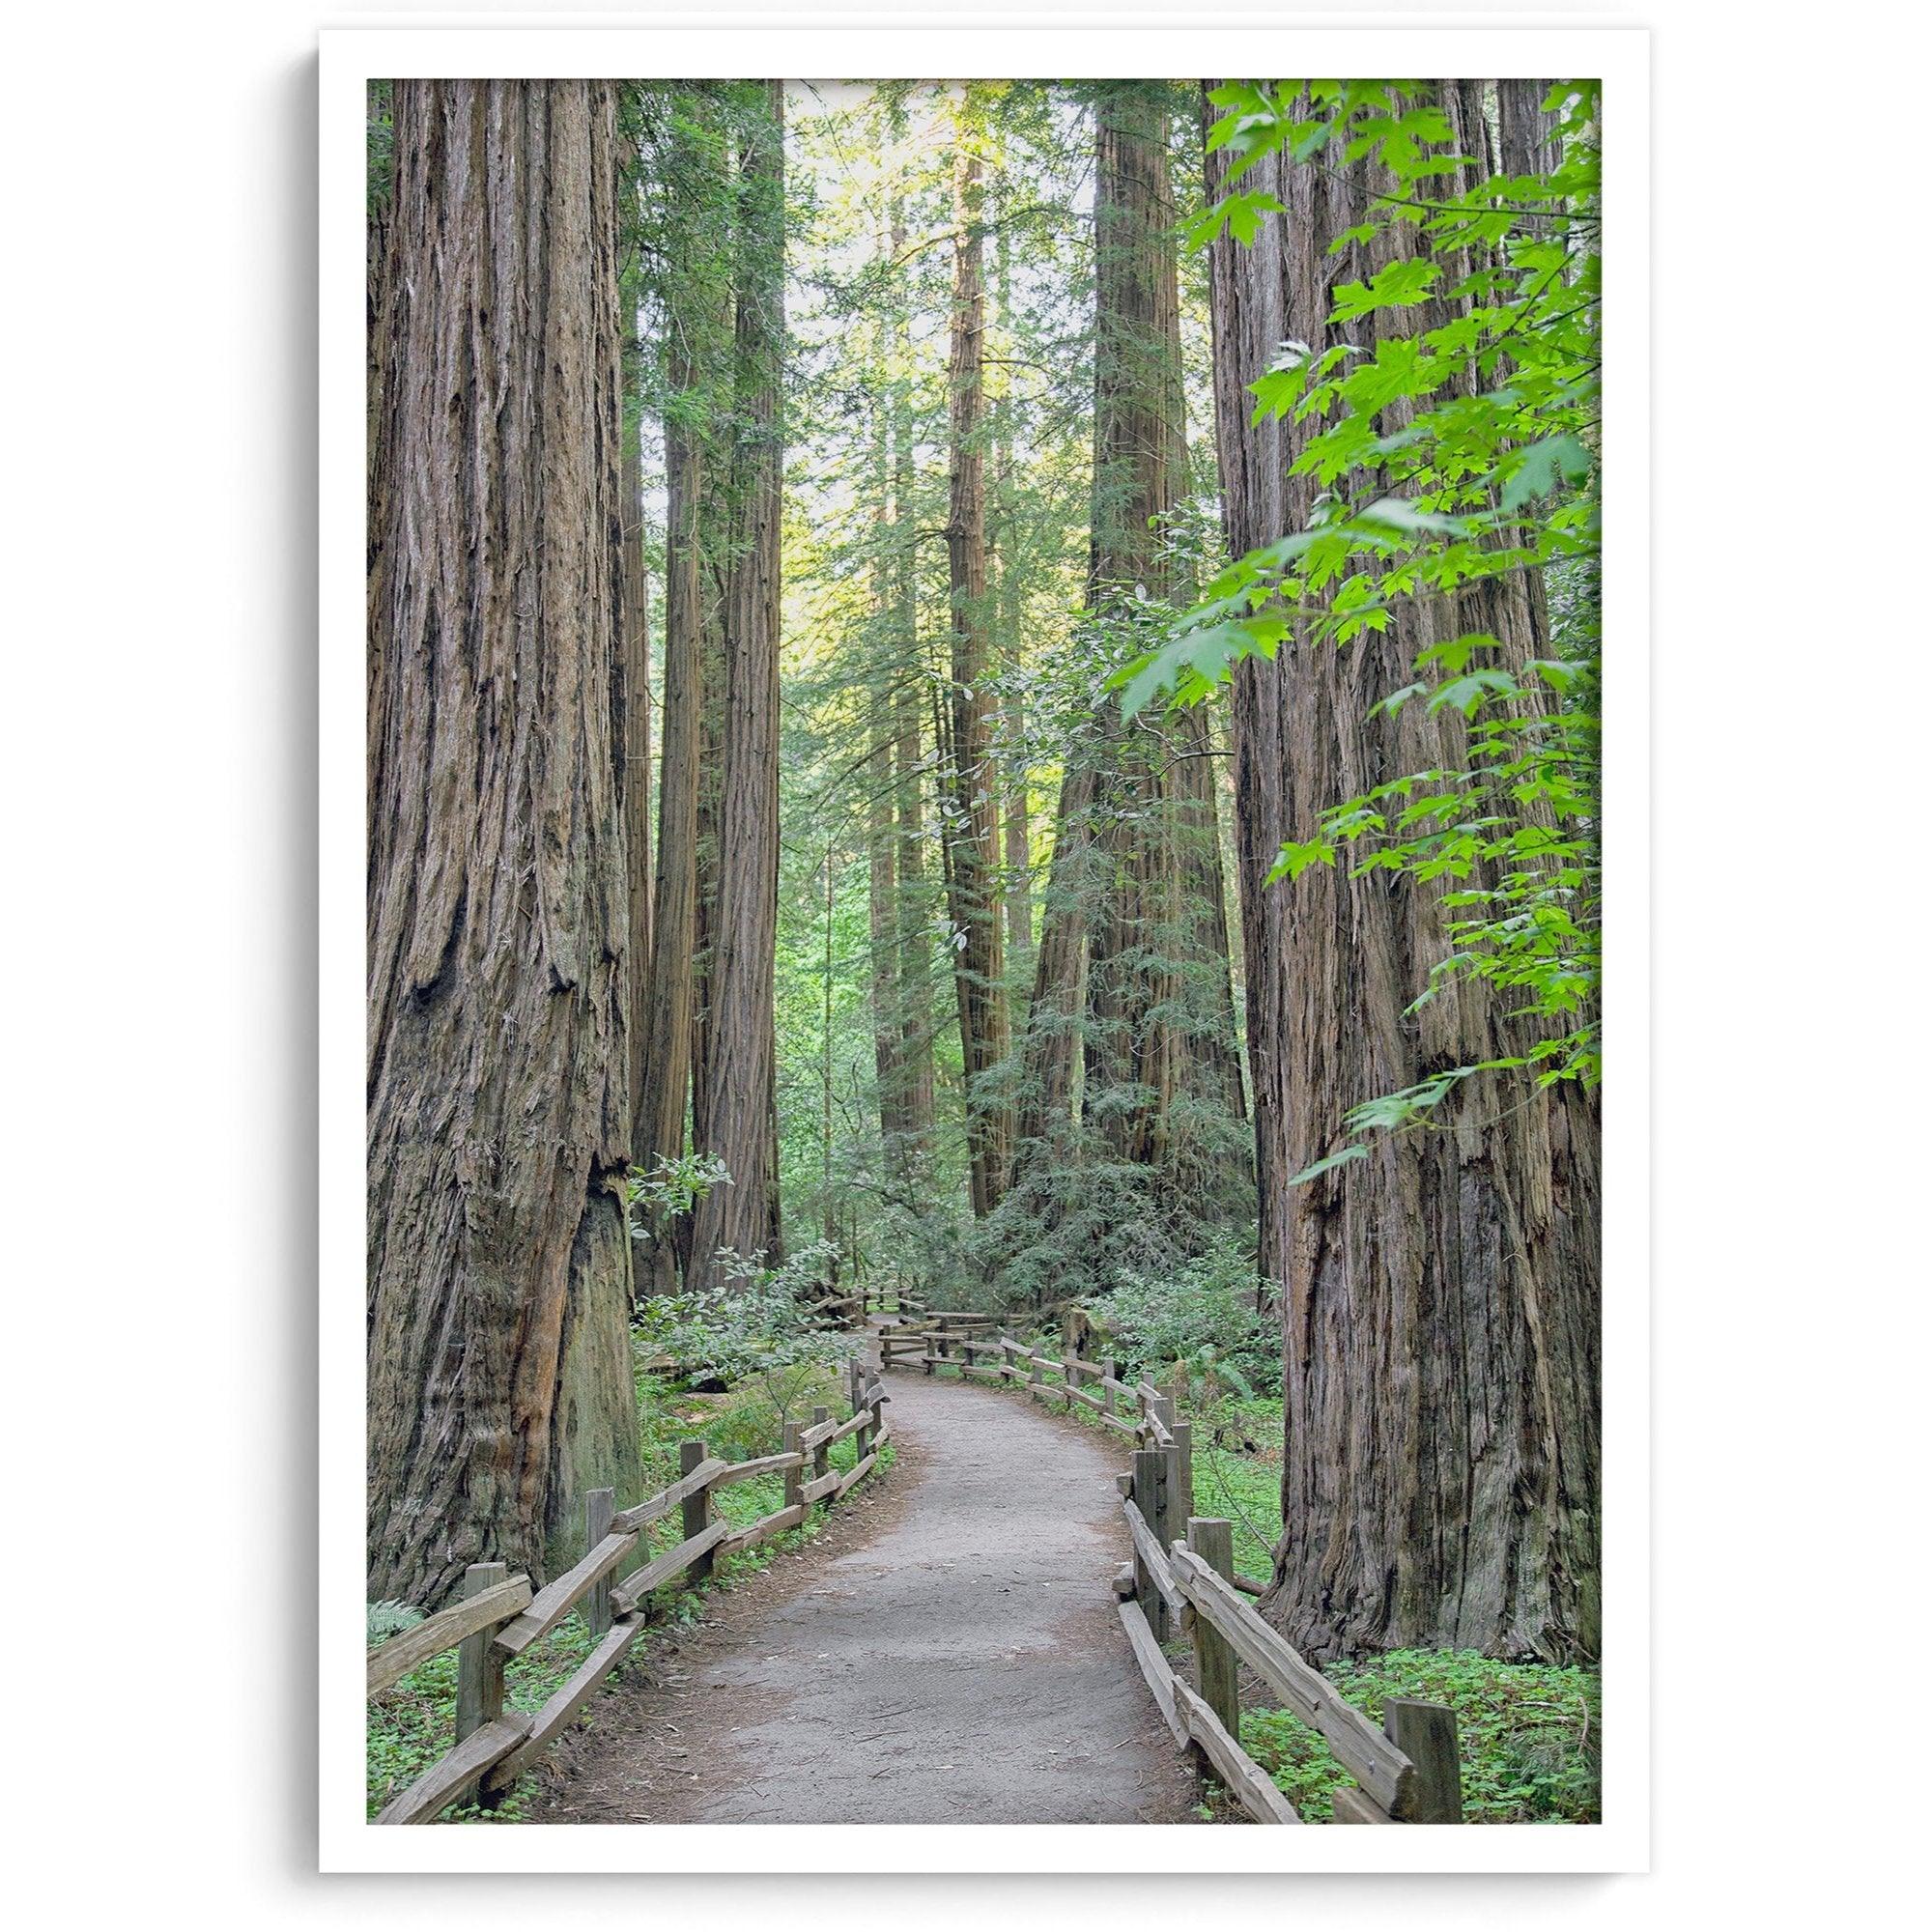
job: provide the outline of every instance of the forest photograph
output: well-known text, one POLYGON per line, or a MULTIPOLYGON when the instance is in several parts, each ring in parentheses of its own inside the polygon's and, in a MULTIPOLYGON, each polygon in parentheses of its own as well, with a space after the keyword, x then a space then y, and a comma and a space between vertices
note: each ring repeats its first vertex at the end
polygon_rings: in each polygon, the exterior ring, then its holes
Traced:
POLYGON ((366 1039, 365 1819, 495 1843, 545 1825, 1183 1826, 1205 1869, 1252 1824, 1598 1828, 1618 1815, 1603 1766, 1642 1664, 1605 1634, 1603 911, 1604 153, 1618 141, 1617 90, 1593 78, 1288 79, 376 79, 366 102, 366 1039))

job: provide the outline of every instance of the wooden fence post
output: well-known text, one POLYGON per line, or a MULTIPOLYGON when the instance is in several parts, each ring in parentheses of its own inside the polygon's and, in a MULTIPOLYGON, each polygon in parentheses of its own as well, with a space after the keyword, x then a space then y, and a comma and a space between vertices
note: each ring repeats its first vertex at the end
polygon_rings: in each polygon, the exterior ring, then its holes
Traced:
MULTIPOLYGON (((857 1417, 865 1406, 863 1399, 864 1377, 860 1359, 855 1355, 847 1360, 846 1386, 848 1417, 857 1417)), ((868 1431, 863 1426, 855 1433, 855 1466, 867 1454, 868 1431)))
MULTIPOLYGON (((783 1470, 783 1509, 789 1510, 801 1504, 804 1480, 802 1465, 793 1465, 783 1470)), ((802 1425, 792 1422, 783 1424, 782 1442, 782 1453, 790 1455, 799 1452, 802 1425)))
MULTIPOLYGON (((711 1495, 708 1488, 683 1500, 681 1529, 684 1540, 700 1534, 712 1521, 711 1495)), ((703 1438, 689 1438, 680 1442, 680 1474, 689 1475, 708 1458, 707 1444, 703 1438)), ((715 1551, 707 1549, 693 1559, 686 1570, 687 1584, 695 1585, 713 1575, 715 1551)))
MULTIPOLYGON (((1239 1713, 1236 1656, 1231 1644, 1198 1610, 1192 1619, 1196 1690, 1232 1736, 1239 1740, 1239 1713)), ((1219 1577, 1233 1584, 1233 1524, 1227 1520, 1190 1517, 1187 1525, 1187 1547, 1219 1577)))
MULTIPOLYGON (((1161 1493, 1165 1480, 1165 1455, 1157 1448, 1136 1450, 1133 1455, 1132 1502, 1164 1549, 1167 1543, 1160 1530, 1165 1518, 1161 1493)), ((1137 1600, 1157 1641, 1166 1641, 1169 1633, 1166 1604, 1144 1564, 1136 1557, 1137 1600)))
POLYGON ((1461 1823, 1463 1810, 1456 1718, 1452 1707, 1424 1700, 1387 1697, 1384 1701, 1384 1733, 1416 1767, 1413 1794, 1403 1823, 1461 1823))
POLYGON ((870 1452, 877 1420, 877 1409, 866 1400, 865 1378, 862 1373, 853 1381, 852 1415, 864 1414, 867 1418, 858 1431, 855 1445, 855 1466, 870 1452))
POLYGON ((1037 1389, 1043 1384, 1043 1371, 1037 1348, 1029 1348, 1027 1354, 1029 1365, 1029 1374, 1028 1380, 1030 1389, 1037 1389))
MULTIPOLYGON (((483 1726, 502 1717, 504 1698, 504 1655, 495 1644, 495 1629, 487 1628, 463 1639, 458 1651, 458 1691, 455 1723, 455 1742, 459 1745, 483 1726)), ((466 1569, 463 1594, 467 1599, 508 1579, 508 1564, 499 1561, 471 1565, 466 1569)), ((474 1782, 458 1795, 457 1804, 474 1803, 480 1794, 474 1782)), ((494 1805, 496 1799, 484 1793, 481 1802, 494 1805)))
MULTIPOLYGON (((614 1492, 609 1488, 588 1492, 585 1500, 586 1554, 609 1535, 614 1511, 614 1492)), ((609 1574, 590 1589, 583 1601, 582 1611, 586 1628, 593 1636, 600 1636, 611 1628, 611 1578, 609 1574)))
POLYGON ((1175 1439, 1177 1417, 1173 1398, 1162 1396, 1151 1406, 1169 1435, 1168 1447, 1157 1449, 1162 1464, 1161 1497, 1163 1513, 1157 1521, 1151 1514, 1148 1520, 1154 1528, 1162 1548, 1167 1549, 1181 1533, 1181 1524, 1192 1508, 1179 1493, 1177 1443, 1175 1439))
POLYGON ((1194 1507, 1194 1484, 1192 1428, 1190 1421, 1176 1419, 1172 1424, 1173 1446, 1170 1453, 1169 1501, 1171 1520, 1176 1525, 1191 1517, 1194 1507))
MULTIPOLYGON (((829 1443, 821 1437, 814 1446, 812 1454, 811 1473, 814 1481, 821 1480, 828 1474, 829 1457, 829 1443)), ((822 1427, 830 1418, 829 1406, 821 1405, 814 1407, 813 1416, 814 1426, 822 1427)))

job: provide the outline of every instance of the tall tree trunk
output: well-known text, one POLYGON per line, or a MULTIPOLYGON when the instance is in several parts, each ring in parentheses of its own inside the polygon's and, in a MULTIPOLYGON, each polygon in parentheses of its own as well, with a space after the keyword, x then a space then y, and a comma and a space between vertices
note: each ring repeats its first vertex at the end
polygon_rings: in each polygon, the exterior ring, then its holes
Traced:
POLYGON ((972 140, 970 100, 959 114, 953 168, 954 260, 949 388, 952 482, 947 534, 952 636, 951 803, 948 827, 949 878, 963 1056, 973 1210, 980 1217, 991 1211, 1005 1188, 1010 1138, 1010 1111, 989 1092, 988 1077, 1009 1050, 998 897, 998 781, 993 758, 982 425, 984 335, 980 159, 972 140))
POLYGON ((639 454, 635 437, 628 440, 621 469, 621 568, 619 590, 623 640, 617 699, 623 755, 622 785, 630 877, 628 891, 631 1006, 629 1014, 632 1143, 634 1154, 639 1150, 649 1096, 646 1063, 651 1027, 653 891, 651 857, 652 815, 648 585, 643 554, 643 508, 639 454))
POLYGON ((1009 745, 1014 749, 1006 772, 1004 829, 1005 856, 1004 898, 1007 914, 1007 944, 1016 967, 1022 970, 1030 963, 1033 950, 1033 920, 1031 879, 1031 827, 1026 772, 1016 751, 1025 743, 1026 718, 1024 698, 1015 691, 1005 697, 1004 722, 1009 745))
MULTIPOLYGON (((729 443, 715 440, 707 453, 702 498, 697 513, 701 560, 697 797, 696 867, 696 885, 691 1113, 694 1149, 713 1151, 709 1109, 714 1087, 718 959, 720 954, 722 819, 726 736, 726 610, 729 593, 729 556, 739 538, 733 516, 735 458, 729 443)), ((680 1224, 681 1264, 688 1281, 692 1276, 695 1215, 680 1224)), ((730 378, 724 378, 725 396, 730 396, 730 378)))
POLYGON ((1055 833, 1034 965, 1034 980, 1025 1022, 1015 1113, 1011 1184, 1017 1187, 1023 1167, 1056 1172, 1066 1158, 1073 1122, 1075 1079, 1084 1035, 1086 952, 1089 912, 1100 891, 1099 856, 1092 832, 1097 753, 1090 726, 1085 739, 1067 748, 1054 821, 1055 833))
POLYGON ((699 1120, 699 1144, 724 1161, 733 1181, 707 1193, 694 1215, 694 1268, 698 1281, 711 1280, 717 1251, 777 1256, 780 1243, 776 1137, 775 963, 779 837, 779 550, 781 433, 778 413, 784 339, 783 83, 770 82, 748 123, 740 156, 741 229, 737 260, 733 504, 738 520, 728 567, 724 611, 724 705, 718 815, 718 909, 710 963, 710 1050, 699 1120))
MULTIPOLYGON (((688 1125, 693 1045, 697 901, 696 854, 700 735, 702 626, 697 518, 703 458, 699 437, 690 428, 671 421, 666 424, 667 500, 666 646, 662 760, 659 788, 659 853, 656 872, 644 1100, 639 1114, 638 1163, 647 1171, 684 1154, 688 1125)), ((675 1287, 677 1256, 669 1229, 654 1223, 650 1242, 639 1258, 639 1296, 667 1294, 675 1287)), ((674 350, 669 373, 673 391, 688 390, 693 380, 686 356, 674 350)))
POLYGON ((895 788, 898 1009, 901 1031, 899 1061, 902 1086, 904 1168, 908 1176, 922 1170, 929 1152, 934 1125, 935 1089, 931 972, 930 907, 924 862, 923 763, 919 691, 913 667, 908 666, 895 696, 897 730, 893 762, 895 788))
MULTIPOLYGON (((1090 927, 1087 1035, 1089 1102, 1117 1156, 1160 1170, 1163 1199, 1181 1216, 1194 1213, 1217 1186, 1225 1197, 1228 1152, 1187 1099, 1206 1100, 1222 1119, 1240 1121, 1243 1101, 1220 912, 1224 899, 1213 793, 1206 757, 1208 713, 1194 708, 1173 722, 1143 719, 1124 729, 1100 790, 1095 835, 1111 863, 1111 884, 1090 927)), ((1128 619, 1140 591, 1166 598, 1176 586, 1162 528, 1179 504, 1186 469, 1177 248, 1167 150, 1171 120, 1166 89, 1126 81, 1108 86, 1099 98, 1096 185, 1096 398, 1092 603, 1096 612, 1128 619)))
POLYGON ((874 425, 874 542, 872 601, 875 631, 881 641, 874 686, 868 703, 867 728, 871 749, 866 767, 868 888, 870 995, 874 1039, 874 1070, 884 1172, 895 1173, 902 1166, 906 1125, 903 1016, 900 1011, 899 924, 894 746, 897 731, 894 682, 901 673, 901 644, 894 630, 895 596, 892 493, 891 409, 882 407, 874 425))
POLYGON ((890 696, 877 695, 872 701, 869 724, 873 751, 867 763, 870 996, 874 1040, 874 1066, 882 1149, 889 1173, 900 1165, 906 1124, 902 1051, 904 1033, 899 1005, 901 980, 897 951, 899 916, 896 895, 896 837, 894 819, 893 725, 890 696))
MULTIPOLYGON (((930 930, 932 907, 926 881, 921 696, 926 682, 919 627, 914 451, 903 371, 910 359, 910 329, 902 301, 894 315, 895 359, 898 369, 891 399, 891 572, 895 739, 892 769, 895 781, 897 998, 902 1132, 899 1175, 909 1180, 923 1173, 932 1146, 935 1097, 930 930)), ((906 241, 902 208, 895 200, 892 219, 892 258, 901 259, 906 241)))
MULTIPOLYGON (((1014 479, 1012 384, 1009 370, 994 406, 995 471, 992 495, 996 519, 993 540, 999 647, 1009 676, 1001 705, 1006 751, 1001 762, 1005 781, 1001 803, 1004 860, 1001 886, 1008 960, 1022 973, 1030 964, 1033 951, 1030 824, 1025 745, 1025 703, 1020 678, 1023 585, 1014 479)), ((1009 177, 1004 168, 1000 171, 995 282, 1001 327, 1009 337, 1012 318, 1011 203, 1009 177)))
MULTIPOLYGON (((668 294, 670 325, 665 334, 665 384, 672 402, 664 414, 667 491, 664 703, 658 826, 644 1101, 639 1113, 638 1161, 647 1171, 685 1155, 690 1128, 697 992, 696 968, 700 947, 698 865, 710 570, 707 549, 717 547, 707 520, 721 496, 713 475, 719 465, 706 427, 714 345, 724 327, 719 291, 695 274, 674 277, 668 294)), ((704 95, 693 95, 688 109, 692 133, 675 148, 671 170, 706 219, 724 190, 711 123, 716 110, 704 95)), ((639 1252, 639 1297, 666 1295, 676 1287, 689 1218, 669 1228, 654 1220, 639 1252)))
MULTIPOLYGON (((1264 1612, 1318 1657, 1415 1645, 1469 1647, 1503 1656, 1588 1657, 1598 1650, 1599 1133, 1592 1101, 1570 1086, 1499 1099, 1466 1082, 1441 1131, 1381 1137, 1363 1158, 1291 1192, 1288 1178, 1324 1153, 1349 1108, 1439 1070, 1522 1050, 1526 1033, 1483 982, 1462 978, 1416 1014, 1406 1011, 1446 950, 1438 886, 1314 867, 1293 882, 1264 883, 1284 840, 1310 837, 1321 810, 1396 774, 1460 764, 1465 734, 1454 707, 1370 716, 1372 704, 1409 679, 1416 653, 1437 638, 1485 630, 1513 667, 1545 653, 1534 583, 1516 577, 1438 605, 1403 604, 1389 632, 1348 647, 1298 640, 1236 668, 1232 698, 1248 1011, 1261 1202, 1261 1270, 1284 1284, 1285 1400, 1284 1530, 1264 1612)), ((1211 259, 1217 412, 1229 543, 1236 555, 1309 524, 1317 484, 1289 472, 1306 431, 1293 423, 1253 424, 1245 385, 1267 368, 1285 338, 1324 347, 1333 283, 1369 279, 1415 239, 1395 223, 1331 256, 1329 242, 1369 218, 1369 194, 1393 186, 1368 165, 1326 157, 1321 166, 1264 161, 1241 185, 1277 194, 1287 208, 1245 251, 1224 237, 1211 259)), ((1456 154, 1481 153, 1478 83, 1439 82, 1456 154)), ((1349 337, 1373 355, 1378 327, 1403 333, 1451 320, 1448 302, 1353 323, 1349 337)), ((1224 157, 1208 155, 1208 195, 1222 191, 1224 157)), ((1400 403, 1382 413, 1384 434, 1408 420, 1400 403)))
MULTIPOLYGON (((1241 1153, 1210 1131, 1214 1120, 1240 1121, 1244 1107, 1225 939, 1225 898, 1205 712, 1188 712, 1173 723, 1123 723, 1110 695, 1067 758, 1028 1029, 1015 1160, 1057 1172, 1070 1115, 1075 1047, 1085 1052, 1084 1112, 1116 1159, 1154 1170, 1161 1202, 1181 1221, 1246 1205, 1241 1153)), ((1102 86, 1096 110, 1094 458, 1089 603, 1102 623, 1124 632, 1144 597, 1162 599, 1173 586, 1159 525, 1174 514, 1185 473, 1178 268, 1167 157, 1170 107, 1159 84, 1118 82, 1102 86)))
POLYGON ((620 649, 619 323, 614 93, 606 82, 396 82, 396 174, 380 427, 386 482, 371 599, 368 1158, 368 1587, 371 1595, 433 1605, 451 1593, 468 1564, 497 1558, 542 1576, 572 1539, 584 1489, 634 1491, 640 1475, 626 1324, 631 1268, 622 1192, 629 1152, 627 853, 611 696, 620 649))

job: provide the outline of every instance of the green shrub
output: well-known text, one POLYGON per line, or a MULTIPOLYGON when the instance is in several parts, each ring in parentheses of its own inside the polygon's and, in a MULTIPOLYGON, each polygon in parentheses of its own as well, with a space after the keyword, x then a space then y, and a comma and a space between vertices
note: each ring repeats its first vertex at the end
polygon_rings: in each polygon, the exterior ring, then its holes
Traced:
POLYGON ((1089 1311, 1106 1326, 1117 1350, 1137 1373, 1168 1383, 1179 1375, 1188 1380, 1191 1407, 1207 1409, 1228 1395, 1249 1401, 1274 1395, 1280 1386, 1280 1332, 1271 1293, 1258 1291, 1251 1242, 1225 1235, 1214 1237, 1204 1252, 1152 1272, 1130 1266, 1121 1269, 1114 1286, 1089 1311))
POLYGON ((808 1309, 838 1266, 838 1252, 833 1243, 822 1241, 799 1249, 775 1265, 726 1253, 718 1258, 724 1280, 715 1290, 652 1298, 643 1305, 633 1327, 633 1345, 640 1387, 654 1378, 645 1365, 668 1356, 685 1372, 726 1384, 744 1404, 765 1411, 757 1423, 749 1415, 723 1423, 714 1453, 733 1453, 723 1444, 735 1441, 746 1454, 767 1453, 766 1447, 742 1447, 754 1436, 775 1449, 786 1422, 801 1418, 866 1345, 862 1335, 816 1326, 808 1309))

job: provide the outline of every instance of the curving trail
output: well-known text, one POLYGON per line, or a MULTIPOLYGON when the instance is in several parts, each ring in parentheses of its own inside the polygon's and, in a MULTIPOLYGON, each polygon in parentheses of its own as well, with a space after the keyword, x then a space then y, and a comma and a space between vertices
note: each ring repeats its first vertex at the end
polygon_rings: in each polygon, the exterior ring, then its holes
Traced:
POLYGON ((1114 1608, 1110 1574, 1129 1552, 1113 1479, 1124 1454, 1096 1434, 984 1388, 896 1373, 887 1380, 899 1464, 862 1508, 845 1503, 814 1545, 716 1598, 708 1623, 670 1648, 656 1634, 646 1641, 641 1681, 605 1691, 591 1727, 558 1756, 561 1789, 536 1815, 545 1822, 1080 1823, 1184 1821, 1195 1800, 1193 1784, 1146 1690, 1114 1608))

